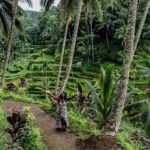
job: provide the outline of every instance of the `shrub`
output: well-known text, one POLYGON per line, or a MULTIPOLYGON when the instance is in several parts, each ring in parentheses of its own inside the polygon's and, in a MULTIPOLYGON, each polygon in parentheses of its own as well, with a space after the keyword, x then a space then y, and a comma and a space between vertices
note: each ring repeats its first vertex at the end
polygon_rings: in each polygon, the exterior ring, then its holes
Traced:
POLYGON ((43 145, 39 129, 38 128, 34 128, 33 126, 33 122, 35 118, 34 117, 32 113, 30 112, 29 108, 24 108, 24 111, 23 111, 26 116, 26 130, 24 135, 19 142, 21 146, 24 150, 44 150, 47 148, 43 145))

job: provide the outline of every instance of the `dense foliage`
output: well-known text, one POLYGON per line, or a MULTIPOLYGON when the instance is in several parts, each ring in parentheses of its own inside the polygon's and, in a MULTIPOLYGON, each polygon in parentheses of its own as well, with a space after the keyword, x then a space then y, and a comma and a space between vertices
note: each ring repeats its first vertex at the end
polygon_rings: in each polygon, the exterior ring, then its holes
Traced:
MULTIPOLYGON (((110 119, 113 109, 113 105, 116 101, 115 95, 120 89, 116 88, 121 77, 122 65, 124 57, 124 47, 126 39, 126 32, 128 29, 128 16, 129 0, 111 0, 107 1, 103 0, 99 1, 98 5, 91 1, 84 0, 80 21, 78 34, 71 73, 65 90, 69 96, 75 94, 80 84, 80 89, 88 98, 88 102, 82 110, 78 107, 78 101, 72 101, 68 102, 68 113, 72 130, 82 136, 88 136, 92 134, 99 134, 110 119)), ((66 71, 69 52, 72 41, 75 25, 76 3, 70 3, 71 7, 64 5, 63 0, 57 7, 53 6, 43 15, 43 12, 38 12, 26 11, 27 17, 20 17, 25 30, 21 33, 16 30, 14 32, 10 61, 7 71, 6 78, 6 84, 3 90, 0 90, 0 95, 1 99, 13 99, 21 101, 26 101, 38 104, 41 107, 47 112, 55 115, 52 108, 49 103, 49 97, 45 91, 55 89, 60 59, 64 37, 64 32, 68 16, 72 18, 69 20, 64 57, 60 79, 60 85, 62 85, 66 71), (24 78, 24 83, 21 82, 21 78, 24 78), (64 13, 65 7, 68 13, 64 13)), ((149 11, 133 62, 131 67, 126 100, 120 130, 116 137, 124 149, 130 150, 134 149, 141 150, 147 149, 147 143, 145 139, 150 138, 150 63, 150 11, 149 11)), ((28 114, 27 125, 28 132, 24 138, 18 142, 26 150, 28 149, 43 150, 43 144, 38 142, 41 140, 39 130, 33 127, 32 115, 28 114)), ((0 68, 2 73, 5 58, 7 51, 7 44, 8 40, 3 31, 7 32, 6 28, 5 21, 0 18, 3 23, 3 27, 0 33, 0 68)), ((136 27, 137 32, 145 7, 148 0, 138 0, 138 5, 136 27)), ((4 128, 5 116, 0 108, 0 134, 4 128)), ((2 147, 6 137, 0 138, 0 149, 2 147)), ((1 17, 1 9, 0 14, 1 17)))

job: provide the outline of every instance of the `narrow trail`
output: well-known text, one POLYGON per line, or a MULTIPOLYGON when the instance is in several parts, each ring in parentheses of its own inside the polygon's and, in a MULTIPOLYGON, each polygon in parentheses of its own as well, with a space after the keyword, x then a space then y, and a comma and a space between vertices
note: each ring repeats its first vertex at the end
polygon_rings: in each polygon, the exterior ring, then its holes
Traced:
POLYGON ((37 105, 28 103, 12 101, 7 101, 9 100, 5 101, 2 104, 3 109, 6 111, 11 108, 13 108, 19 110, 23 110, 21 109, 25 106, 29 106, 36 119, 35 122, 35 126, 39 128, 40 129, 43 141, 49 150, 77 150, 77 146, 75 145, 77 137, 73 134, 68 132, 59 132, 55 130, 55 119, 51 117, 47 114, 40 108, 37 105))

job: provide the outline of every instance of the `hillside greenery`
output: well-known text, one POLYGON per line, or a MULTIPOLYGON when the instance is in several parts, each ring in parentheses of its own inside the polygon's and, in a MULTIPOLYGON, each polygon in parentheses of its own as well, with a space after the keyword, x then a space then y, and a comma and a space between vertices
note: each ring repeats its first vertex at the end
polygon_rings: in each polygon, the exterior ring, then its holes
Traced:
MULTIPOLYGON (((104 0, 101 1, 102 17, 98 16, 93 10, 90 10, 88 15, 82 10, 77 40, 71 72, 66 86, 65 91, 70 96, 74 95, 78 89, 78 83, 82 87, 83 93, 87 96, 90 92, 89 101, 90 104, 81 111, 77 106, 77 101, 72 101, 68 102, 68 114, 71 126, 71 130, 76 134, 84 138, 94 134, 97 135, 103 131, 105 125, 110 118, 110 114, 112 110, 112 105, 116 98, 113 94, 115 92, 115 88, 120 78, 122 69, 122 64, 124 56, 124 47, 125 43, 128 19, 128 5, 129 1, 117 0, 107 4, 106 4, 104 0)), ((51 91, 55 90, 58 71, 66 22, 66 16, 62 14, 59 9, 60 5, 57 8, 53 6, 45 16, 42 12, 38 12, 26 11, 26 16, 21 16, 20 20, 22 21, 24 31, 22 32, 15 30, 13 37, 12 48, 6 76, 6 83, 3 89, 0 90, 0 101, 11 99, 12 100, 22 101, 37 104, 48 113, 55 117, 55 114, 50 102, 50 97, 45 91, 51 91), (13 83, 15 86, 15 91, 10 91, 7 87, 7 83, 13 83), (21 88, 20 81, 22 77, 26 79, 26 86, 21 88)), ((150 11, 149 11, 141 37, 134 58, 131 68, 126 100, 120 129, 116 136, 119 144, 126 150, 144 150, 148 149, 148 145, 145 139, 150 139, 150 52, 150 11), (137 140, 135 136, 138 136, 137 140)), ((68 30, 60 83, 61 88, 66 71, 69 51, 73 34, 73 30, 75 25, 75 17, 72 17, 68 30)), ((2 74, 4 62, 6 56, 8 39, 3 32, 3 27, 0 30, 0 64, 1 74, 2 74)), ((0 150, 3 145, 3 142, 7 140, 7 136, 1 137, 4 129, 7 125, 4 113, 0 107, 0 150)), ((136 28, 137 29, 141 19, 147 0, 138 0, 138 4, 136 28)), ((28 137, 35 134, 41 135, 37 129, 33 129, 28 137)), ((30 143, 24 143, 28 145, 30 143)), ((38 143, 39 138, 36 142, 38 143)))

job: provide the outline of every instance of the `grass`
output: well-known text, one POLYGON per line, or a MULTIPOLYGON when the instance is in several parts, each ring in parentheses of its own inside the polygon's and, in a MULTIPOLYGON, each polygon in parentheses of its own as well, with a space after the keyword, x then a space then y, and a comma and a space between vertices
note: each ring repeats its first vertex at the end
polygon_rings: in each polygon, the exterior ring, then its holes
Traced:
POLYGON ((117 136, 116 137, 118 142, 122 147, 125 150, 144 150, 148 149, 148 148, 144 142, 140 139, 140 137, 136 140, 132 140, 137 137, 133 136, 135 132, 139 133, 137 134, 140 135, 142 131, 138 128, 134 127, 133 126, 130 122, 123 120, 125 121, 122 121, 121 125, 122 131, 118 132, 117 136))
MULTIPOLYGON (((36 51, 34 53, 32 52, 27 56, 25 58, 25 56, 21 59, 21 63, 18 63, 18 61, 13 61, 11 66, 10 67, 10 71, 7 76, 7 81, 17 83, 18 85, 20 77, 24 76, 27 80, 27 87, 26 91, 20 91, 15 93, 13 92, 7 92, 5 93, 0 90, 0 93, 1 99, 7 99, 25 102, 37 104, 40 107, 46 112, 53 116, 55 116, 55 114, 49 102, 50 101, 44 100, 44 96, 36 87, 44 88, 43 83, 44 79, 49 81, 48 85, 48 89, 52 90, 55 86, 56 83, 55 83, 58 70, 58 62, 57 62, 55 57, 50 55, 47 55, 46 54, 47 51, 47 54, 49 49, 40 47, 39 49, 39 46, 38 46, 33 47, 29 49, 36 51), (46 77, 43 77, 43 73, 42 69, 43 65, 46 61, 47 67, 47 71, 44 71, 44 76, 46 73, 46 77), (17 67, 22 67, 22 70, 15 73, 11 73, 17 71, 17 67), (28 66, 32 66, 30 70, 28 66)), ((67 84, 66 91, 70 95, 72 95, 72 93, 76 92, 76 85, 75 81, 82 81, 82 79, 85 79, 91 81, 89 82, 94 82, 93 79, 97 77, 100 69, 99 62, 96 66, 84 64, 81 68, 77 68, 75 64, 73 64, 72 70, 67 84)), ((92 134, 98 134, 100 131, 91 125, 87 119, 80 114, 69 109, 68 113, 71 126, 71 129, 76 133, 83 137, 88 136, 92 134)), ((130 84, 134 85, 138 85, 147 84, 148 82, 149 81, 139 78, 141 79, 135 80, 130 80, 130 84)), ((121 67, 119 66, 115 66, 115 74, 120 72, 121 71, 121 67)), ((65 68, 66 70, 66 65, 63 65, 63 70, 61 78, 61 81, 63 78, 65 68)), ((130 135, 129 135, 125 132, 126 139, 128 139, 130 135)), ((119 137, 121 144, 122 133, 118 133, 121 135, 119 137)), ((137 77, 139 75, 140 71, 139 71, 135 73, 137 74, 137 77)), ((138 64, 144 63, 143 62, 143 61, 138 62, 138 64)), ((102 65, 108 66, 108 63, 102 65)), ((86 92, 90 92, 88 90, 87 88, 86 92)), ((113 76, 116 78, 116 75, 113 76)))
MULTIPOLYGON (((80 113, 75 112, 70 109, 69 108, 68 115, 70 122, 71 128, 73 132, 81 136, 82 137, 84 137, 95 134, 95 135, 99 133, 100 132, 99 129, 97 129, 91 125, 90 124, 87 119, 88 118, 83 117, 80 113)), ((45 101, 41 100, 38 100, 36 101, 32 99, 25 96, 21 96, 16 94, 12 92, 3 92, 0 90, 1 99, 12 100, 13 100, 21 102, 31 103, 36 104, 47 113, 54 117, 56 116, 55 111, 56 110, 53 110, 51 105, 50 102, 51 101, 43 100, 45 101)))
POLYGON ((5 127, 6 129, 8 125, 6 121, 6 117, 4 112, 0 106, 0 150, 4 150, 6 142, 7 140, 8 142, 9 138, 4 131, 5 127))
MULTIPOLYGON (((10 70, 17 73, 14 73, 8 72, 7 79, 8 83, 12 81, 16 83, 19 83, 19 78, 23 76, 24 77, 27 79, 27 82, 29 89, 28 89, 31 96, 31 97, 35 97, 36 99, 41 99, 41 98, 38 94, 37 97, 36 97, 35 93, 37 93, 35 87, 33 91, 32 89, 32 93, 30 91, 32 88, 33 87, 37 86, 38 87, 45 87, 43 86, 42 86, 44 80, 48 80, 48 87, 51 91, 53 89, 56 83, 56 78, 58 70, 58 64, 55 60, 55 57, 50 55, 45 54, 46 51, 48 51, 44 48, 40 48, 40 51, 37 51, 35 46, 35 50, 34 54, 33 52, 26 56, 30 56, 29 57, 29 60, 27 57, 23 57, 21 60, 21 63, 18 63, 18 61, 13 61, 11 67, 10 65, 10 70), (46 70, 42 71, 43 65, 46 61, 48 69, 46 70), (22 69, 20 71, 16 72, 18 67, 22 67, 22 69), (32 65, 32 69, 28 69, 29 63, 31 67, 32 65), (33 95, 31 94, 33 93, 34 93, 33 95), (42 77, 45 76, 47 77, 42 77)), ((74 63, 73 66, 71 74, 68 81, 66 91, 70 93, 76 91, 76 85, 75 81, 81 81, 83 78, 90 81, 91 82, 93 82, 93 79, 97 77, 98 75, 99 70, 100 66, 92 66, 84 64, 85 65, 80 68, 77 68, 74 63)), ((139 85, 143 84, 147 84, 149 82, 146 80, 139 79, 137 80, 130 80, 130 84, 139 85)), ((67 64, 63 65, 63 70, 61 78, 62 81, 63 79, 64 74, 66 66, 66 65, 67 64)), ((119 66, 115 66, 116 73, 121 71, 119 66)), ((108 64, 106 63, 107 64, 102 64, 105 66, 108 64)))
POLYGON ((129 83, 137 85, 147 85, 148 84, 148 80, 133 80, 131 81, 130 79, 129 83))
POLYGON ((81 136, 79 137, 86 137, 92 135, 96 135, 100 133, 100 130, 96 129, 96 127, 92 126, 87 119, 88 118, 83 117, 81 113, 74 112, 70 110, 68 113, 68 115, 70 122, 72 130, 79 135, 81 136))
POLYGON ((6 117, 4 112, 0 106, 0 131, 3 131, 6 127, 7 126, 6 117))

